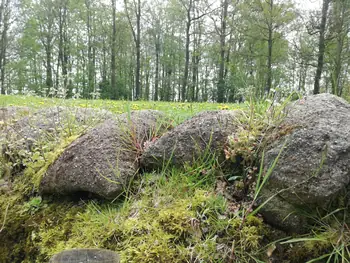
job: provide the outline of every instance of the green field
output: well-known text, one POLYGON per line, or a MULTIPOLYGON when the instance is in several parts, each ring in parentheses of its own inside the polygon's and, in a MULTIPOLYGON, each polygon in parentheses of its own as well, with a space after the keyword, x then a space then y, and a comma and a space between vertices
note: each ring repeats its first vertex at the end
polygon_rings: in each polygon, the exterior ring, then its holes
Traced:
POLYGON ((32 108, 37 108, 57 106, 68 106, 90 108, 96 108, 108 110, 114 113, 118 114, 126 112, 130 110, 136 110, 149 109, 162 111, 177 124, 197 113, 207 110, 229 110, 246 108, 248 104, 229 104, 207 103, 200 103, 196 102, 192 103, 168 102, 140 101, 123 101, 103 100, 63 99, 28 96, 0 95, 0 107, 9 106, 26 106, 32 108))

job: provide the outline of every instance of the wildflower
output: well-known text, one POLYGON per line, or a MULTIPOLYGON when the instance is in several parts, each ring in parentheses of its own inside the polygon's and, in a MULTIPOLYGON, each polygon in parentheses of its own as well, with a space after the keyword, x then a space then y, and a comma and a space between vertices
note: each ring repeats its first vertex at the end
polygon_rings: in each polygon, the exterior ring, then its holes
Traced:
POLYGON ((229 108, 229 106, 225 105, 220 105, 218 106, 220 110, 228 110, 229 108))

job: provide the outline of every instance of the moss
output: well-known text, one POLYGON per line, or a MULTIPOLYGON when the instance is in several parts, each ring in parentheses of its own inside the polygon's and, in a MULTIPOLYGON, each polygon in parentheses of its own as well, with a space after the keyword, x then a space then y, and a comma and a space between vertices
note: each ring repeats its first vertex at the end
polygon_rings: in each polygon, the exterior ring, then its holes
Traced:
POLYGON ((53 151, 47 151, 43 153, 38 152, 34 152, 32 156, 29 160, 25 162, 26 168, 24 172, 24 176, 28 179, 28 183, 32 183, 34 190, 38 190, 41 180, 50 165, 63 153, 64 149, 68 146, 80 136, 78 135, 74 135, 67 138, 63 138, 59 144, 47 148, 55 150, 53 151))
MULTIPOLYGON (((45 229, 47 222, 52 222, 56 224, 58 228, 71 229, 69 225, 73 218, 69 216, 82 208, 78 206, 73 205, 69 202, 64 202, 60 205, 55 202, 45 202, 38 194, 38 190, 42 176, 44 175, 48 168, 60 155, 67 146, 78 137, 82 131, 81 127, 74 130, 70 129, 70 133, 63 133, 58 137, 52 140, 40 141, 36 142, 31 151, 21 155, 15 153, 11 153, 12 156, 20 156, 23 159, 17 161, 25 168, 23 172, 17 173, 18 170, 8 168, 18 164, 13 164, 5 156, 1 156, 1 164, 9 173, 6 179, 10 180, 9 185, 9 189, 3 191, 0 197, 0 229, 2 229, 0 237, 0 262, 48 262, 47 249, 51 246, 37 246, 37 240, 42 238, 37 235, 45 229)), ((53 231, 56 236, 52 237, 60 239, 60 235, 59 231, 53 231)), ((66 240, 67 238, 64 232, 60 240, 66 240)))
POLYGON ((325 224, 326 221, 322 221, 324 225, 320 228, 315 228, 312 235, 308 235, 301 238, 297 237, 286 242, 287 245, 290 245, 287 250, 291 262, 303 262, 316 259, 322 257, 324 261, 320 260, 313 262, 342 262, 346 259, 346 263, 350 258, 350 252, 349 254, 348 249, 350 242, 350 233, 346 226, 338 221, 333 221, 331 225, 325 224))
POLYGON ((36 257, 36 262, 45 262, 54 254, 68 248, 87 247, 101 247, 111 249, 120 253, 123 262, 187 262, 191 260, 206 262, 225 262, 229 255, 229 247, 235 242, 250 251, 258 248, 264 230, 261 218, 249 217, 241 229, 242 218, 237 215, 227 213, 226 200, 206 187, 187 192, 178 192, 163 185, 166 180, 168 186, 177 183, 178 188, 182 189, 188 182, 184 179, 181 183, 182 174, 165 179, 161 176, 147 175, 142 182, 142 194, 118 204, 111 204, 99 203, 91 201, 76 211, 72 208, 68 209, 66 215, 59 217, 59 220, 43 220, 35 233, 35 246, 41 248, 36 257))
MULTIPOLYGON (((56 225, 57 227, 69 230, 71 226, 70 222, 75 218, 72 216, 82 209, 82 208, 69 202, 64 201, 59 204, 55 203, 49 203, 42 200, 40 196, 31 198, 26 202, 24 196, 19 193, 9 193, 0 196, 0 205, 1 211, 8 211, 5 213, 0 213, 0 220, 4 223, 4 227, 0 235, 0 262, 22 262, 26 263, 41 262, 47 262, 49 258, 40 256, 43 252, 50 247, 50 243, 45 243, 45 246, 37 246, 37 242, 40 238, 38 235, 47 224, 52 225, 56 225), (7 219, 4 221, 5 215, 7 219)), ((65 232, 60 237, 59 231, 55 231, 55 236, 51 237, 54 239, 66 239, 65 232)))

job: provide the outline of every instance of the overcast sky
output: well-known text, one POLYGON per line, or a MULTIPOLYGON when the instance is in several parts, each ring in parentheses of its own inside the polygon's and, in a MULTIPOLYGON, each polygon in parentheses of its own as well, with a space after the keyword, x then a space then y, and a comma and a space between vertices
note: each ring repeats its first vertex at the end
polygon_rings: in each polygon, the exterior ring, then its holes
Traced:
MULTIPOLYGON (((318 10, 320 9, 322 4, 322 0, 294 0, 294 1, 299 8, 309 10, 318 10)), ((123 2, 121 1, 117 1, 118 10, 119 9, 123 10, 123 2)), ((101 0, 106 3, 110 3, 110 1, 108 0, 101 0)))
POLYGON ((318 10, 320 9, 322 4, 322 0, 294 0, 298 7, 300 7, 302 9, 314 10, 318 10))

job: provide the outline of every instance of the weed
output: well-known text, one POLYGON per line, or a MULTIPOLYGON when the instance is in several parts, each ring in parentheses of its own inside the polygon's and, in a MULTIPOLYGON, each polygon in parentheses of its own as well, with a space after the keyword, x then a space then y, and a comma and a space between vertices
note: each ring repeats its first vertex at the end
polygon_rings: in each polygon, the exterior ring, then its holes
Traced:
POLYGON ((313 217, 313 219, 316 224, 311 234, 305 236, 293 238, 283 242, 280 244, 301 244, 290 254, 298 257, 308 255, 309 259, 307 263, 317 262, 336 263, 341 263, 350 262, 350 230, 347 219, 348 213, 347 208, 339 208, 323 216, 313 217), (312 255, 317 256, 312 259, 312 255))

